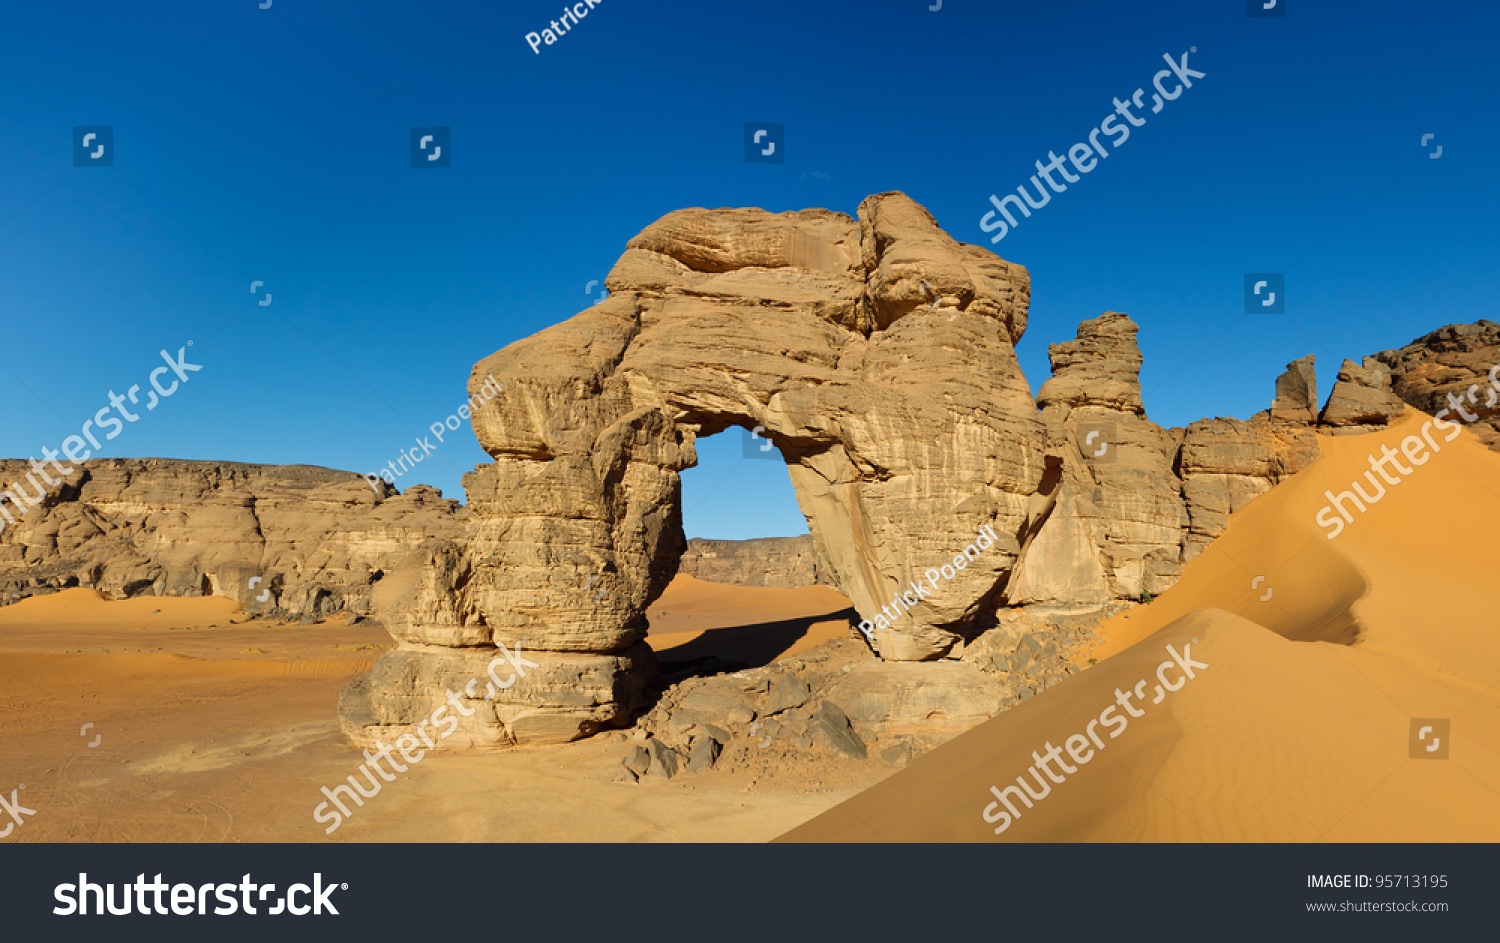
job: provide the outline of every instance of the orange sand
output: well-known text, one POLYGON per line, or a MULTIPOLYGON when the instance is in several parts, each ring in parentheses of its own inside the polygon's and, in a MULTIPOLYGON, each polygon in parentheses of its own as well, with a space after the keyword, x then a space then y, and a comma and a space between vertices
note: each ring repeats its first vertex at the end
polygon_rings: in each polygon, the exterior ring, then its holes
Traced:
POLYGON ((712 655, 729 662, 763 665, 785 655, 796 654, 853 631, 847 617, 829 618, 851 607, 847 599, 831 587, 819 586, 792 589, 739 587, 706 582, 679 574, 647 612, 651 627, 648 642, 664 662, 687 661, 712 655))
POLYGON ((1233 517, 1227 533, 1187 566, 1178 585, 1151 603, 1104 623, 1100 663, 913 762, 907 769, 783 836, 792 841, 1500 841, 1500 583, 1492 575, 1500 526, 1500 458, 1466 433, 1433 455, 1330 541, 1314 520, 1329 491, 1345 491, 1383 444, 1396 449, 1428 419, 1410 412, 1403 422, 1378 434, 1320 439, 1322 458, 1233 517), (1105 745, 1083 765, 1061 755, 1075 770, 1030 809, 1013 797, 1019 816, 997 837, 1001 811, 989 787, 1003 788, 1027 773, 1048 742, 1060 747, 1142 679, 1147 679, 1145 713, 1110 740, 1108 727, 1095 727, 1105 745), (1167 644, 1210 666, 1152 706, 1157 665, 1169 659, 1167 644), (1410 741, 1413 717, 1451 721, 1448 759, 1414 758, 1410 741))
MULTIPOLYGON (((226 599, 149 597, 111 603, 91 590, 72 590, 0 608, 0 788, 7 794, 24 783, 23 804, 38 811, 2 841, 765 841, 854 793, 854 789, 820 785, 818 771, 748 790, 742 779, 712 773, 633 785, 613 781, 628 747, 618 733, 560 747, 484 755, 433 755, 385 788, 329 838, 312 817, 322 786, 333 786, 354 772, 363 758, 338 732, 338 692, 394 643, 382 627, 367 625, 283 625, 249 618, 226 599)), ((741 590, 701 583, 691 594, 672 593, 684 621, 691 615, 710 625, 755 624, 809 623, 848 604, 828 591, 741 590)))
POLYGON ((95 589, 71 589, 50 595, 33 597, 0 609, 0 626, 32 625, 111 626, 119 628, 160 628, 181 624, 228 624, 232 619, 245 620, 239 604, 230 599, 218 597, 185 598, 145 596, 113 602, 95 589))

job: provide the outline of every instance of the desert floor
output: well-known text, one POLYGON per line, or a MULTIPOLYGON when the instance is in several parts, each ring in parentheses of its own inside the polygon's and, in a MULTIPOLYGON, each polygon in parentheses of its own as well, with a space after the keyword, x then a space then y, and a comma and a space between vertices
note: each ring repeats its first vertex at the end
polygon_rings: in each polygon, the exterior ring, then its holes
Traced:
MULTIPOLYGON (((890 771, 744 770, 630 784, 614 781, 628 746, 620 732, 565 746, 479 756, 430 756, 383 788, 330 837, 312 817, 323 785, 335 786, 363 760, 338 732, 338 692, 393 642, 379 626, 334 623, 300 626, 251 619, 230 600, 151 597, 112 602, 89 590, 73 590, 0 609, 0 789, 36 812, 3 841, 765 841, 824 811, 890 771)), ((849 632, 847 620, 829 618, 849 603, 827 587, 798 590, 727 588, 681 578, 652 610, 652 643, 668 662, 704 656, 765 661, 849 632)))

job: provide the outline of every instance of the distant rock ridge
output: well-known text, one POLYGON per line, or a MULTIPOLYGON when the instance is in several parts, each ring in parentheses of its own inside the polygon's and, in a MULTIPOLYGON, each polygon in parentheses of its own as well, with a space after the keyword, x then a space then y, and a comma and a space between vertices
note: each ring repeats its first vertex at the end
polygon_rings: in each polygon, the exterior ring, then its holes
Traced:
MULTIPOLYGON (((388 485, 378 494, 357 474, 310 466, 281 466, 147 458, 89 460, 21 516, 10 499, 4 499, 0 535, 0 605, 73 586, 99 589, 112 597, 221 595, 265 613, 317 618, 339 612, 373 615, 372 592, 377 583, 423 541, 459 534, 466 511, 431 487, 415 486, 399 496, 388 485)), ((38 493, 25 482, 38 480, 28 461, 0 460, 0 492, 20 490, 30 498, 38 493)))
POLYGON ((817 585, 831 585, 827 578, 820 574, 815 546, 810 534, 794 537, 733 540, 690 538, 679 563, 678 573, 704 581, 751 587, 772 587, 795 588, 817 585))
MULTIPOLYGON (((72 587, 96 588, 112 597, 223 595, 255 611, 293 617, 323 617, 343 612, 371 617, 374 586, 409 553, 427 540, 451 540, 461 535, 465 510, 428 485, 415 485, 401 495, 385 483, 377 495, 358 474, 324 468, 148 458, 91 460, 23 516, 6 497, 0 526, 0 605, 72 587)), ((678 571, 702 580, 746 586, 802 587, 821 583, 811 537, 742 540, 690 540, 678 571)), ((21 481, 23 495, 35 496, 29 462, 0 458, 0 492, 21 481)))

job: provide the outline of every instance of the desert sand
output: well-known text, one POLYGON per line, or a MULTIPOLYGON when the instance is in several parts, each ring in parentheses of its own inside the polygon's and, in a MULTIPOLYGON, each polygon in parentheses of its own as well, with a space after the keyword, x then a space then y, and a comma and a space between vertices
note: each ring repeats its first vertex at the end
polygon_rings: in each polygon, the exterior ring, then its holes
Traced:
POLYGON ((1179 583, 1154 601, 1104 623, 1098 664, 915 760, 908 768, 782 837, 794 841, 1500 841, 1500 589, 1493 577, 1495 535, 1500 532, 1500 458, 1467 432, 1435 454, 1388 488, 1388 494, 1331 541, 1314 519, 1327 500, 1369 469, 1369 456, 1419 433, 1427 417, 1415 411, 1388 429, 1369 435, 1320 438, 1321 458, 1232 517, 1227 532, 1187 566, 1179 583), (1087 740, 1090 723, 1144 679, 1143 716, 1092 728, 1104 747, 1087 740), (1413 717, 1450 721, 1448 759, 1426 758, 1431 740, 1412 746, 1413 717), (1058 782, 1028 773, 1049 743, 1063 749, 1072 735, 1079 759, 1060 753, 1072 773, 1048 760, 1058 782), (990 788, 1004 789, 1023 775, 1039 797, 1028 805, 1013 792, 1006 795, 1020 816, 1012 818, 990 788), (1204 666, 1186 679, 1167 647, 1204 666), (1167 683, 1181 685, 1153 704, 1161 663, 1167 683))
MULTIPOLYGON (((312 817, 323 787, 342 782, 364 759, 338 731, 338 692, 394 643, 382 628, 369 624, 290 625, 252 619, 229 599, 146 597, 111 602, 94 590, 75 589, 0 608, 0 784, 36 812, 8 836, 11 841, 764 841, 823 811, 869 783, 791 776, 771 784, 713 772, 688 780, 616 783, 625 734, 603 735, 581 743, 496 754, 428 757, 358 809, 331 837, 312 817)), ((666 645, 696 645, 722 657, 777 655, 829 635, 835 623, 820 617, 847 607, 847 600, 825 587, 795 590, 725 588, 684 578, 662 597, 672 614, 660 619, 668 627, 700 625, 659 635, 666 645), (769 633, 733 628, 769 624, 769 633)))
POLYGON ((755 588, 714 584, 679 574, 648 611, 651 625, 648 641, 664 664, 714 655, 723 660, 760 665, 785 655, 799 654, 830 640, 849 635, 849 619, 838 614, 849 609, 849 600, 827 585, 798 588, 755 588))
MULTIPOLYGON (((1417 412, 1378 434, 1320 438, 1321 455, 1311 466, 1243 509, 1165 595, 1102 624, 1095 665, 910 763, 901 773, 879 768, 813 780, 804 770, 765 770, 759 780, 718 772, 638 784, 615 781, 626 735, 608 734, 570 745, 483 755, 433 755, 386 787, 330 836, 311 817, 322 787, 343 781, 363 759, 338 732, 338 691, 394 642, 375 624, 288 625, 252 618, 230 599, 149 597, 113 602, 90 590, 72 590, 0 608, 0 787, 37 811, 8 837, 13 841, 755 841, 777 837, 798 841, 1500 841, 1500 646, 1494 614, 1500 606, 1489 547, 1500 525, 1500 458, 1466 433, 1405 475, 1332 541, 1314 519, 1332 492, 1345 491, 1383 445, 1397 450, 1427 419, 1417 412), (1427 758, 1410 743, 1414 717, 1448 722, 1444 758, 1427 758), (1015 785, 1022 776, 1038 797, 1028 805, 1011 789, 1012 817, 991 790, 1015 785), (1030 772, 1051 746, 1058 747, 1051 780, 1030 772)), ((848 633, 845 598, 824 586, 795 590, 728 587, 680 577, 653 606, 651 643, 667 663, 711 656, 764 662, 848 633)))

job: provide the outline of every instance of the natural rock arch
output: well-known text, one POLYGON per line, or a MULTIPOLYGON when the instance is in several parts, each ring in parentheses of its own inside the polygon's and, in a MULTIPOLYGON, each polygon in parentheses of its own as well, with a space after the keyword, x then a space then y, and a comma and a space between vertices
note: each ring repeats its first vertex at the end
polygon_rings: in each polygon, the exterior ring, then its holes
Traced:
POLYGON ((504 348, 476 366, 469 383, 476 436, 494 460, 464 478, 470 504, 461 540, 432 540, 406 565, 379 583, 371 599, 400 645, 345 691, 340 710, 345 732, 362 744, 403 733, 429 740, 423 721, 442 726, 444 747, 486 748, 573 739, 627 720, 655 663, 645 638, 647 605, 667 586, 683 550, 678 473, 696 463, 695 440, 736 425, 762 429, 784 457, 823 572, 876 627, 872 647, 889 662, 948 658, 1016 605, 1084 611, 1165 591, 1238 509, 1316 458, 1319 430, 1347 432, 1382 423, 1403 409, 1384 362, 1347 363, 1319 422, 1310 361, 1290 364, 1272 409, 1244 421, 1214 418, 1169 431, 1148 420, 1141 396, 1138 327, 1128 316, 1111 311, 1080 324, 1075 339, 1048 346, 1053 374, 1033 399, 1013 352, 1026 324, 1030 280, 1024 268, 944 235, 928 212, 900 193, 868 197, 855 219, 821 209, 776 214, 754 209, 684 210, 667 215, 632 240, 606 281, 613 294, 565 322, 504 348), (925 574, 955 559, 986 526, 996 537, 978 558, 922 588, 925 574), (512 681, 500 648, 521 644, 527 674, 512 681))
POLYGON ((762 428, 786 461, 822 565, 863 616, 896 615, 874 635, 877 653, 897 662, 938 658, 978 629, 1052 501, 1035 499, 1046 468, 1047 433, 1013 351, 1025 328, 1030 279, 1024 268, 945 235, 928 212, 901 193, 866 198, 856 219, 822 209, 774 214, 755 209, 684 210, 669 214, 635 237, 606 280, 611 296, 562 323, 509 346, 476 365, 470 380, 475 434, 494 460, 464 477, 471 515, 464 543, 439 542, 423 547, 416 564, 384 580, 375 602, 400 645, 346 691, 340 708, 346 732, 359 742, 415 730, 447 698, 460 725, 445 745, 479 747, 573 739, 623 720, 654 661, 645 645, 645 608, 668 584, 683 548, 678 472, 696 464, 694 441, 736 425, 762 428), (893 597, 962 552, 987 525, 997 543, 906 611, 889 612, 893 597), (485 701, 486 670, 501 645, 518 643, 537 668, 485 701), (487 402, 477 395, 487 379, 502 391, 487 402))

